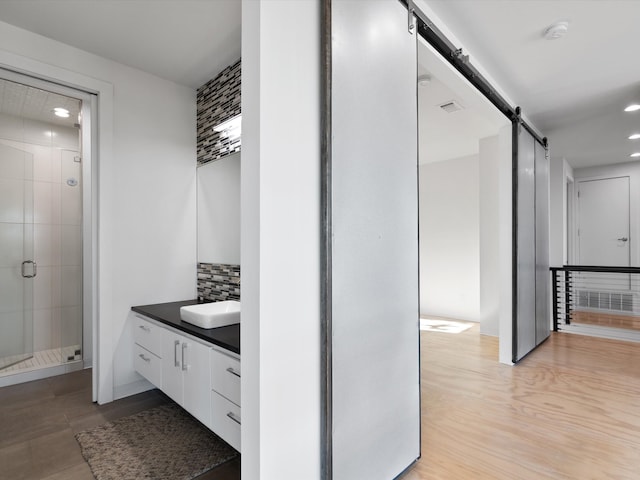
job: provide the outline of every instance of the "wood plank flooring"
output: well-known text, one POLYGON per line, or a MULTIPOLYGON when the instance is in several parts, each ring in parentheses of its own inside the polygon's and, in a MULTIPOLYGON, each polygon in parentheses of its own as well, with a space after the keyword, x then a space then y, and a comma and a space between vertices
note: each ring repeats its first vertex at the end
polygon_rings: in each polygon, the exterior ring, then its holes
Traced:
MULTIPOLYGON (((640 467, 640 344, 566 334, 555 334, 514 368, 497 363, 497 339, 478 335, 478 326, 461 333, 422 332, 422 457, 402 480, 444 480, 639 479, 640 467)), ((156 390, 101 406, 91 403, 90 370, 85 371, 0 389, 0 479, 84 480, 93 478, 73 436, 76 432, 171 401, 156 390)), ((233 461, 206 474, 200 480, 240 480, 240 461, 233 461)))
POLYGON ((421 333, 422 389, 422 458, 402 480, 431 479, 523 479, 639 479, 640 474, 640 349, 638 344, 569 334, 554 334, 539 348, 514 367, 497 364, 498 347, 497 338, 480 336, 475 325, 471 330, 458 334, 427 332, 421 333))
POLYGON ((579 311, 575 310, 571 312, 571 322, 574 324, 583 324, 617 328, 635 330, 640 330, 640 317, 633 315, 628 315, 616 314, 608 312, 579 311))
MULTIPOLYGON (((91 369, 72 373, 8 387, 0 388, 0 480, 93 480, 90 469, 84 460, 74 436, 77 432, 172 401, 157 389, 100 406, 91 402, 91 369)), ((198 478, 198 480, 240 480, 240 460, 233 460, 214 469, 198 478)))

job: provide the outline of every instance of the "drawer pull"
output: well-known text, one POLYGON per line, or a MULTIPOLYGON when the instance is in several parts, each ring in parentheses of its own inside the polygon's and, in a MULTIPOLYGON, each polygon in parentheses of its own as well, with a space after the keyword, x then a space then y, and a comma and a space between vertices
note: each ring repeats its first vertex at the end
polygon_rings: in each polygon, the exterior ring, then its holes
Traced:
POLYGON ((144 361, 148 363, 149 363, 151 359, 144 356, 145 355, 141 353, 140 355, 139 353, 139 357, 144 361))
POLYGON ((241 423, 240 419, 236 417, 236 415, 232 412, 228 412, 226 415, 226 416, 239 425, 241 425, 241 423))
POLYGON ((143 325, 139 325, 139 328, 143 330, 143 331, 148 333, 152 330, 148 327, 143 325))
POLYGON ((180 365, 178 358, 177 350, 179 345, 180 345, 180 341, 179 340, 175 340, 174 343, 174 365, 175 367, 179 367, 180 365))
POLYGON ((182 371, 187 371, 188 369, 186 354, 187 346, 188 345, 187 343, 183 343, 182 346, 182 371))
POLYGON ((237 376, 239 378, 241 377, 240 373, 236 372, 232 367, 229 367, 225 370, 231 374, 237 376))

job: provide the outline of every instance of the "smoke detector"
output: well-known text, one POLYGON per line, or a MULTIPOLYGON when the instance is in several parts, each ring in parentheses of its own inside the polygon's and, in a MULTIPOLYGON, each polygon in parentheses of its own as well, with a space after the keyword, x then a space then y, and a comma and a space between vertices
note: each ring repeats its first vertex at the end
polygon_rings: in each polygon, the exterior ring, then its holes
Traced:
POLYGON ((567 34, 569 26, 569 21, 558 21, 551 25, 544 31, 543 36, 546 40, 554 40, 559 39, 563 37, 567 34))
POLYGON ((439 105, 441 109, 448 113, 451 113, 462 110, 464 108, 457 101, 453 100, 452 100, 439 105))

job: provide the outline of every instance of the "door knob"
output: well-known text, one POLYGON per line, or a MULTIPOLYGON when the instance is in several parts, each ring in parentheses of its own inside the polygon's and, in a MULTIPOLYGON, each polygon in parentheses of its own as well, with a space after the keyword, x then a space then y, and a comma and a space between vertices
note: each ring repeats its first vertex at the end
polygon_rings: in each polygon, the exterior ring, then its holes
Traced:
POLYGON ((628 238, 626 237, 622 237, 617 239, 618 241, 627 242, 628 240, 628 238))

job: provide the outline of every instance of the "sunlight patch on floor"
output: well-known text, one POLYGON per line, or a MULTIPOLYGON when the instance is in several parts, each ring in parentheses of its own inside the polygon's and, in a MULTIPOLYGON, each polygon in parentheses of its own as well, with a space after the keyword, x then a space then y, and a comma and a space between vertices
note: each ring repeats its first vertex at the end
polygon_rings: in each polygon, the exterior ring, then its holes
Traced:
POLYGON ((473 323, 452 321, 450 320, 424 318, 420 318, 420 330, 427 331, 434 331, 446 333, 453 333, 457 334, 469 329, 473 326, 473 323))

